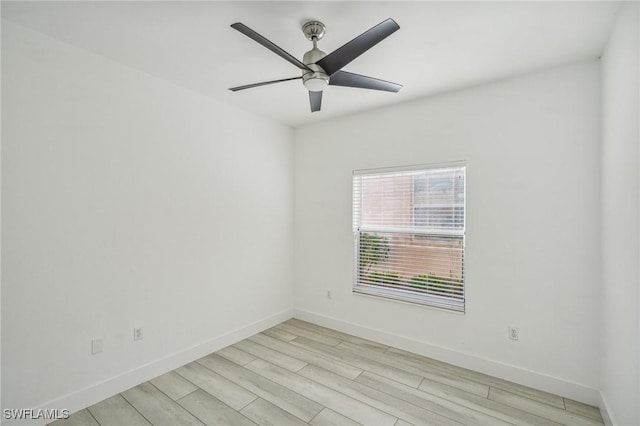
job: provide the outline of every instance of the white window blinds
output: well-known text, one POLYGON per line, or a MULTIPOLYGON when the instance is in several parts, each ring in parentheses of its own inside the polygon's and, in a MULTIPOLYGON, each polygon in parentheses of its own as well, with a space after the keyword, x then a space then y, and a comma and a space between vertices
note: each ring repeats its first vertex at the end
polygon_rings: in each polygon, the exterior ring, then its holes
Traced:
POLYGON ((356 265, 354 291, 425 304, 458 311, 464 311, 465 294, 464 289, 465 197, 465 166, 456 164, 448 166, 355 171, 353 178, 353 227, 356 265))

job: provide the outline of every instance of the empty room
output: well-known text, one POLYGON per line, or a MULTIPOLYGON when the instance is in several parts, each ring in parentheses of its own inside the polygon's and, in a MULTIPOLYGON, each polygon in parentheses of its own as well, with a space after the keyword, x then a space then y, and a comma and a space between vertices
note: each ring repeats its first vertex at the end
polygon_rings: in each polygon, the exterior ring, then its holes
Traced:
POLYGON ((640 425, 640 3, 634 1, 504 2, 233 1, 1 1, 1 188, 0 397, 3 425, 259 425, 370 426, 467 425, 640 425))

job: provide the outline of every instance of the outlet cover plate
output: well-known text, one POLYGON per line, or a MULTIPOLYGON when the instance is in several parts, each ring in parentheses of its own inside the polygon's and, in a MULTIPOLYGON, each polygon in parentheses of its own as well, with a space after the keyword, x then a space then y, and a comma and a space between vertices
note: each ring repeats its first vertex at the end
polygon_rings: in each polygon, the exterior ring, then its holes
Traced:
POLYGON ((103 350, 102 343, 103 345, 103 340, 101 339, 93 339, 91 343, 91 354, 94 355, 102 352, 103 350))
POLYGON ((143 336, 143 331, 142 327, 137 327, 139 328, 134 328, 133 339, 134 341, 138 341, 143 339, 144 335, 143 336))

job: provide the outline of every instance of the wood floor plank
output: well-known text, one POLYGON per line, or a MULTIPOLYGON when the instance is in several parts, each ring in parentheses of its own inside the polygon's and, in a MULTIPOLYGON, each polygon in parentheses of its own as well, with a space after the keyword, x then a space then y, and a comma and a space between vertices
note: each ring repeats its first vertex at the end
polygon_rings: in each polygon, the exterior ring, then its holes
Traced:
POLYGON ((489 386, 485 384, 465 378, 459 376, 454 373, 434 368, 426 364, 418 365, 391 358, 388 354, 367 350, 357 345, 347 342, 343 342, 335 348, 337 348, 359 355, 363 356, 370 359, 420 376, 430 380, 446 384, 483 397, 488 397, 489 386))
POLYGON ((566 410, 583 416, 592 418, 601 422, 603 421, 600 411, 597 407, 585 404, 580 402, 565 398, 565 404, 566 410))
POLYGON ((172 371, 151 380, 151 383, 172 399, 176 400, 196 390, 198 387, 181 376, 174 371, 172 371))
POLYGON ((156 426, 172 426, 176 425, 187 426, 201 426, 204 424, 196 418, 182 407, 159 390, 149 382, 146 382, 122 393, 122 396, 151 423, 156 426))
MULTIPOLYGON (((213 396, 201 389, 199 389, 181 398, 176 402, 204 423, 211 426, 256 426, 256 424, 232 408, 228 406, 213 396)), ((120 423, 120 426, 124 425, 128 425, 128 423, 120 423)))
POLYGON ((147 426, 151 424, 127 401, 119 394, 116 395, 91 406, 88 409, 101 426, 120 426, 124 425, 133 426, 147 426))
POLYGON ((296 358, 284 354, 248 340, 244 340, 234 345, 235 347, 252 355, 254 361, 256 357, 269 361, 274 364, 294 372, 299 370, 308 364, 307 363, 296 358))
POLYGON ((261 426, 303 426, 307 424, 298 418, 283 410, 277 406, 265 400, 259 398, 247 406, 240 412, 261 426))
POLYGON ((518 395, 492 387, 489 394, 489 399, 500 403, 506 405, 523 410, 565 425, 571 426, 586 425, 601 426, 602 422, 597 421, 594 419, 586 417, 555 407, 518 395))
MULTIPOLYGON (((496 402, 461 390, 441 383, 429 381, 425 379, 418 388, 419 390, 433 395, 438 396, 459 404, 516 425, 545 426, 556 426, 560 424, 550 420, 513 407, 496 402)), ((369 373, 365 372, 363 375, 369 373)))
POLYGON ((486 426, 503 425, 509 425, 510 423, 497 418, 472 409, 444 398, 439 397, 382 377, 365 372, 356 379, 356 381, 363 384, 391 395, 395 396, 420 407, 440 414, 446 417, 466 425, 482 425, 486 426))
POLYGON ((417 354, 416 354, 391 347, 387 349, 386 354, 392 361, 423 368, 433 369, 438 371, 449 372, 456 374, 471 380, 475 380, 481 383, 488 384, 489 376, 484 375, 467 369, 443 362, 417 354))
POLYGON ((219 355, 239 365, 244 365, 254 360, 256 357, 252 355, 233 346, 228 346, 216 352, 219 355))
POLYGON ((339 361, 332 357, 310 350, 293 345, 288 342, 284 342, 260 333, 249 338, 249 340, 303 361, 332 371, 335 373, 351 379, 353 379, 362 373, 363 369, 339 361))
POLYGON ((324 408, 309 424, 313 426, 362 426, 361 424, 338 413, 328 408, 324 408))
POLYGON ((66 419, 60 419, 53 422, 48 425, 50 426, 100 426, 96 420, 92 416, 87 409, 84 409, 72 414, 66 419))
POLYGON ((287 323, 298 327, 307 329, 314 332, 322 334, 357 345, 370 350, 381 352, 385 352, 388 348, 388 346, 380 343, 358 337, 345 333, 300 320, 293 318, 287 321, 287 323))
POLYGON ((564 404, 563 400, 560 396, 538 390, 484 374, 446 363, 396 348, 389 348, 386 353, 395 361, 409 363, 418 366, 426 366, 446 372, 457 376, 461 378, 475 381, 491 387, 495 387, 553 406, 564 409, 564 404))
POLYGON ((394 424, 397 418, 369 405, 363 403, 350 397, 318 383, 262 360, 258 359, 250 363, 245 367, 271 380, 289 388, 322 405, 362 424, 367 425, 390 426, 394 424))
POLYGON ((237 410, 239 410, 253 401, 257 398, 257 396, 241 386, 238 385, 201 365, 196 362, 192 362, 176 370, 177 373, 224 403, 237 410))
POLYGON ((285 322, 280 324, 276 326, 277 329, 285 331, 296 335, 299 337, 304 337, 311 340, 321 343, 328 346, 336 346, 342 342, 342 340, 311 331, 307 330, 307 329, 291 325, 285 322))
POLYGON ((379 390, 339 376, 315 366, 310 365, 302 369, 297 373, 302 376, 328 387, 381 410, 394 416, 410 422, 416 424, 460 425, 461 423, 441 415, 435 412, 424 409, 394 396, 385 393, 379 390))
MULTIPOLYGON (((239 366, 215 354, 212 354, 197 361, 197 362, 242 387, 288 412, 307 422, 320 412, 323 407, 315 402, 294 391, 279 384, 273 382, 254 372, 239 366)), ((247 366, 259 360, 260 359, 250 362, 247 366)))
POLYGON ((400 382, 413 387, 417 388, 422 381, 423 377, 400 369, 391 365, 372 360, 368 358, 334 347, 330 347, 303 337, 299 337, 289 342, 293 345, 296 345, 308 349, 313 350, 331 357, 335 360, 346 363, 400 382))
POLYGON ((296 338, 297 336, 294 334, 286 332, 285 331, 273 328, 269 328, 271 329, 264 330, 262 333, 270 337, 287 342, 296 338))
POLYGON ((489 381, 490 387, 496 388, 543 403, 557 408, 564 409, 564 402, 561 396, 528 387, 504 380, 497 378, 491 378, 489 381))

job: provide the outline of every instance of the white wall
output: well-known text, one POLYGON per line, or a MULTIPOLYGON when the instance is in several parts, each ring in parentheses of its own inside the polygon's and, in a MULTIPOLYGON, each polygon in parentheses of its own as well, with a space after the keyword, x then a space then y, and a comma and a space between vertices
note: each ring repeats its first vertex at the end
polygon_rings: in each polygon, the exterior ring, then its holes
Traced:
POLYGON ((394 344, 432 356, 595 404, 598 385, 599 238, 600 126, 599 63, 594 60, 327 122, 299 128, 296 133, 295 158, 295 304, 297 316, 394 344), (444 162, 454 160, 467 160, 467 243, 465 259, 468 310, 464 315, 352 294, 351 172, 356 169, 444 162), (518 342, 507 339, 507 325, 519 326, 521 336, 518 342), (327 289, 332 291, 333 299, 325 298, 327 289))
POLYGON ((203 354, 292 316, 293 178, 293 132, 288 127, 233 109, 200 95, 5 21, 2 26, 2 229, 2 372, 3 408, 78 408, 188 361, 196 355, 203 354), (92 338, 104 338, 104 353, 92 356, 90 352, 92 338), (145 339, 134 343, 132 337, 134 326, 144 326, 145 339))
POLYGON ((640 73, 639 66, 640 32, 638 3, 625 3, 620 11, 602 58, 603 123, 602 172, 602 231, 603 239, 602 262, 602 294, 601 381, 603 401, 613 423, 621 425, 640 424, 640 319, 638 315, 640 291, 640 226, 640 185, 639 161, 640 73))
MULTIPOLYGON (((2 290, 2 267, 0 261, 0 331, 1 329, 1 324, 2 312, 1 308, 2 304, 2 300, 1 296, 2 290)), ((2 138, 0 135, 0 189, 2 186, 2 180, 1 173, 2 169, 1 162, 2 138)), ((0 190, 0 241, 1 243, 2 228, 1 221, 2 216, 1 199, 1 188, 0 190)), ((0 384, 2 383, 2 376, 1 372, 2 370, 1 365, 2 367, 1 357, 2 351, 1 336, 0 339, 0 384)), ((1 55, 0 56, 0 82, 2 81, 1 62, 2 62, 1 55)), ((2 390, 0 385, 0 407, 2 407, 2 390)), ((2 249, 2 245, 0 242, 0 259, 2 258, 1 253, 2 249)), ((2 30, 2 23, 0 18, 0 35, 2 30)), ((0 134, 1 132, 2 124, 0 119, 0 134)), ((2 91, 0 83, 0 100, 2 91)), ((0 115, 1 113, 1 101, 0 103, 0 115)))

